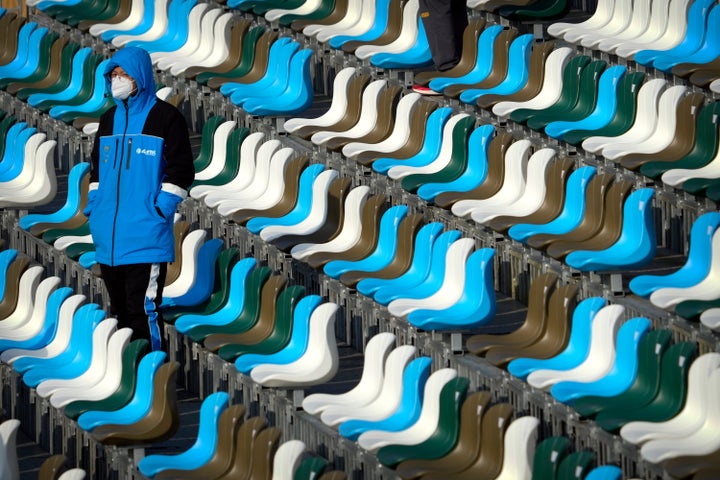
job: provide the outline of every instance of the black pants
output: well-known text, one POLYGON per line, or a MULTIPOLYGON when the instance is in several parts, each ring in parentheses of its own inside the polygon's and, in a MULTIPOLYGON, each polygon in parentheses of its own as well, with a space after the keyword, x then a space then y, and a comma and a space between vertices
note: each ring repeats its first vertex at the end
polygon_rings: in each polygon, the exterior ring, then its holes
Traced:
POLYGON ((447 70, 455 66, 460 59, 462 52, 462 39, 464 31, 468 24, 466 0, 419 0, 419 14, 425 29, 433 62, 436 68, 440 71, 447 70))
POLYGON ((118 320, 118 328, 129 327, 133 329, 132 340, 143 338, 148 340, 153 350, 163 350, 164 325, 161 311, 159 307, 162 300, 162 292, 167 271, 167 263, 155 263, 153 264, 137 264, 114 266, 100 264, 102 277, 110 298, 110 314, 118 320))

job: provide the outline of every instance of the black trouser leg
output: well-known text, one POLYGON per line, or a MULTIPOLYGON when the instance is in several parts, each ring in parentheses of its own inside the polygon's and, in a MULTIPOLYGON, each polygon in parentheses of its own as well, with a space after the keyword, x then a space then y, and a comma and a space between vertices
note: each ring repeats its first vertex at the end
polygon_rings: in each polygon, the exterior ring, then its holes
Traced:
POLYGON ((462 54, 462 41, 464 30, 468 25, 467 10, 465 0, 419 0, 419 14, 425 29, 433 62, 439 71, 448 70, 457 64, 462 54))
POLYGON ((161 311, 159 307, 162 300, 162 292, 167 270, 167 263, 156 263, 154 264, 137 264, 116 266, 100 265, 103 279, 110 298, 110 314, 118 319, 118 328, 128 327, 133 329, 132 339, 144 338, 150 341, 153 350, 162 349, 162 341, 164 334, 164 324, 161 311))

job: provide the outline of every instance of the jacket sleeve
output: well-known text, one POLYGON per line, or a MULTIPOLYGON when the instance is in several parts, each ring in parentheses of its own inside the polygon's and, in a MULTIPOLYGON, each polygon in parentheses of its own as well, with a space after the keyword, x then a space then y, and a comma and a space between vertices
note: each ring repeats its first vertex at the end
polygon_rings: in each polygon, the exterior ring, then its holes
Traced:
POLYGON ((86 217, 90 215, 96 199, 97 188, 99 187, 99 149, 100 137, 112 131, 112 121, 115 108, 113 107, 110 112, 105 113, 100 117, 98 129, 94 137, 92 149, 90 155, 90 179, 87 204, 83 209, 83 213, 86 217))
POLYGON ((171 218, 180 202, 187 198, 187 191, 194 179, 194 161, 186 122, 182 114, 173 106, 166 104, 166 108, 170 109, 168 125, 164 136, 165 152, 165 167, 162 185, 156 201, 156 208, 166 218, 171 218))
POLYGON ((187 124, 183 115, 175 108, 170 106, 174 114, 169 123, 165 138, 165 158, 166 162, 163 183, 170 183, 184 190, 188 190, 194 179, 194 162, 189 136, 187 124))

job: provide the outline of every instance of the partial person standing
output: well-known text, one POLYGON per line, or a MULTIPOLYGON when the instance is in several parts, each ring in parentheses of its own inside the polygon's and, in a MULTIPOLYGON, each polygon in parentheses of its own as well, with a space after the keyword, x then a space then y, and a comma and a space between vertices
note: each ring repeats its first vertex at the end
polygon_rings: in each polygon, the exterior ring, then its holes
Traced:
MULTIPOLYGON (((462 52, 463 35, 468 23, 466 0, 419 0, 419 15, 425 30, 434 67, 439 72, 446 71, 456 66, 460 60, 462 52)), ((429 95, 440 94, 426 86, 415 84, 412 89, 418 93, 429 95)))
POLYGON ((193 157, 185 118, 177 108, 157 98, 153 67, 149 54, 139 47, 125 47, 115 53, 106 66, 104 74, 106 85, 116 104, 101 116, 91 155, 92 164, 88 202, 85 213, 89 218, 90 228, 102 277, 110 298, 110 314, 118 319, 118 328, 129 327, 133 329, 133 339, 144 338, 149 340, 153 350, 162 349, 163 327, 162 313, 159 309, 168 263, 174 260, 173 218, 178 204, 187 197, 187 191, 194 178, 193 157))

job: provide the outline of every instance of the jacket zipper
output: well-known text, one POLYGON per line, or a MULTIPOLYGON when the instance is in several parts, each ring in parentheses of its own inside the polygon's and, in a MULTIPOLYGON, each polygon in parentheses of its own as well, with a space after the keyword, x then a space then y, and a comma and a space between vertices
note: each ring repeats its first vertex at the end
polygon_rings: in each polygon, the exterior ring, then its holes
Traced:
MULTIPOLYGON (((121 162, 120 168, 118 168, 116 191, 116 207, 113 220, 113 224, 111 246, 111 266, 114 266, 115 254, 114 255, 117 224, 117 219, 119 211, 120 194, 121 174, 123 169, 121 162)), ((120 155, 121 160, 124 155, 125 141, 124 141, 127 131, 129 116, 127 108, 127 103, 125 100, 125 125, 123 135, 122 145, 120 155)), ((128 145, 127 161, 126 168, 129 168, 129 163, 131 138, 128 145)))

